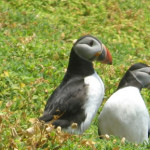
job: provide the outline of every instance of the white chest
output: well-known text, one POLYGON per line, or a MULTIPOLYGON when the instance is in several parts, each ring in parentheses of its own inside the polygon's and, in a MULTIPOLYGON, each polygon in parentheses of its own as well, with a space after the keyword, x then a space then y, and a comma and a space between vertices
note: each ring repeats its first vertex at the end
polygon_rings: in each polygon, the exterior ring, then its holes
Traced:
POLYGON ((87 96, 88 98, 86 102, 83 107, 85 111, 86 118, 84 122, 81 125, 81 130, 83 131, 85 130, 90 126, 91 122, 95 115, 102 102, 104 95, 105 90, 104 85, 101 79, 97 74, 96 71, 93 75, 86 77, 84 81, 87 86, 88 84, 88 94, 87 96))

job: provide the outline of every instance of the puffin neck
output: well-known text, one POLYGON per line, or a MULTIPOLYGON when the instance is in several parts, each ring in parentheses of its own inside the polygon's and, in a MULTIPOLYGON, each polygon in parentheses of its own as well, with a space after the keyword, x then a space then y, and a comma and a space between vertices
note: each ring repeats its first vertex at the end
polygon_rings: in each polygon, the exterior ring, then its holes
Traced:
POLYGON ((141 91, 143 87, 143 85, 142 85, 137 81, 133 75, 134 74, 130 74, 132 73, 128 71, 121 80, 120 82, 117 90, 118 90, 125 87, 129 86, 133 86, 137 88, 141 91))
POLYGON ((65 79, 71 78, 73 76, 81 76, 83 77, 88 76, 94 73, 94 70, 92 62, 87 61, 81 58, 74 52, 73 47, 70 54, 69 64, 68 65, 67 71, 64 78, 65 79))

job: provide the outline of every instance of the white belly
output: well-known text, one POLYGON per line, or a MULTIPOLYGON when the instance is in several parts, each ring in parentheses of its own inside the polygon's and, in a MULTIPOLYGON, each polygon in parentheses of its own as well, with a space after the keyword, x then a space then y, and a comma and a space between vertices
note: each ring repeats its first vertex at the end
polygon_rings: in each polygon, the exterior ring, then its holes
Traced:
POLYGON ((148 141, 148 128, 149 116, 148 111, 138 89, 134 87, 127 87, 119 90, 110 97, 107 101, 99 117, 99 127, 101 134, 110 134, 115 135, 120 137, 124 137, 128 140, 132 142, 141 143, 145 140, 148 141))
POLYGON ((102 102, 104 96, 105 90, 104 85, 101 79, 97 74, 96 71, 93 75, 86 77, 84 82, 88 85, 88 96, 87 94, 88 99, 84 106, 83 107, 85 111, 86 118, 84 122, 82 123, 81 124, 81 128, 80 126, 81 132, 84 132, 90 125, 92 120, 96 114, 96 113, 100 106, 102 102))

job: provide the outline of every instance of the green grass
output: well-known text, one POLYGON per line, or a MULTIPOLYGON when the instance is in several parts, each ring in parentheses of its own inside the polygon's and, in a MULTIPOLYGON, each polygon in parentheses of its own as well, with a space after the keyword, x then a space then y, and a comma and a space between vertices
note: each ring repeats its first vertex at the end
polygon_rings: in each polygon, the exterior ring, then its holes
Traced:
MULTIPOLYGON (((100 140, 97 133, 97 115, 93 121, 91 126, 82 136, 70 135, 58 131, 46 132, 46 125, 41 125, 32 118, 37 118, 42 115, 46 101, 55 88, 58 86, 62 79, 68 63, 69 55, 74 40, 85 34, 90 34, 99 38, 109 49, 113 57, 113 65, 109 66, 98 63, 94 63, 96 70, 103 80, 106 88, 105 102, 112 93, 116 90, 118 83, 125 72, 131 65, 137 62, 142 62, 150 65, 150 54, 149 50, 150 44, 150 0, 95 0, 83 1, 77 0, 75 1, 59 0, 2 0, 0 2, 0 91, 0 149, 17 149, 21 150, 32 149, 42 149, 81 150, 85 149, 114 150, 129 150, 133 149, 142 150, 150 149, 150 145, 143 145, 145 144, 136 145, 128 142, 122 143, 120 139, 116 137, 110 137, 110 139, 100 140), (33 125, 36 131, 30 134, 25 131, 33 125)), ((147 107, 150 113, 150 91, 144 89, 142 92, 147 107)), ((100 113, 101 107, 98 113, 100 113)))

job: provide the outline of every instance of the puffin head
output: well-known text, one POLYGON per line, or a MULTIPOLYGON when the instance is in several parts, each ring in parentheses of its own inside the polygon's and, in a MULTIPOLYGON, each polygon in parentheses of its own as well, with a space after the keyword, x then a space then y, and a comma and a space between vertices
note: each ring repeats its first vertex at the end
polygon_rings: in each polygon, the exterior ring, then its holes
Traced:
POLYGON ((150 88, 150 66, 147 65, 143 63, 137 63, 133 65, 129 68, 128 72, 129 71, 137 81, 138 82, 142 85, 143 88, 150 88))
POLYGON ((78 40, 77 40, 73 47, 74 50, 77 55, 83 59, 91 62, 95 60, 100 61, 103 63, 110 64, 112 64, 112 57, 109 51, 103 43, 96 38, 90 35, 87 35, 82 37, 78 40))

